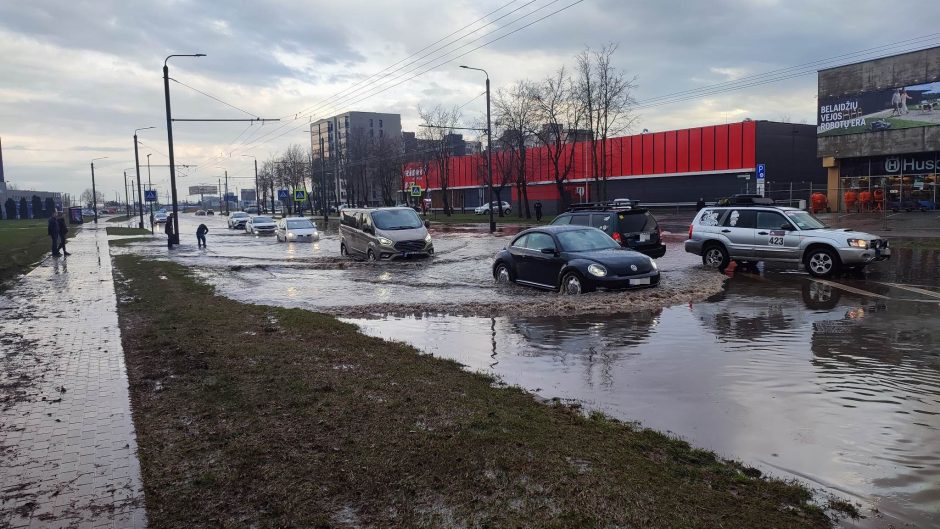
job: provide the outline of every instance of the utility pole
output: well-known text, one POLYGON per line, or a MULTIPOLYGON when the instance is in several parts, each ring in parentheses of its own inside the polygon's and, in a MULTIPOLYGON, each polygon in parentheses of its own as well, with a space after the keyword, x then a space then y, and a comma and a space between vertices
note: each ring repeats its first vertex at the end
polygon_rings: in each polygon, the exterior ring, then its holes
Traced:
POLYGON ((125 201, 127 216, 129 217, 131 216, 129 198, 128 191, 128 187, 126 171, 124 171, 124 183, 125 197, 125 201))
POLYGON ((219 193, 219 201, 220 199, 219 206, 219 214, 223 213, 222 212, 222 187, 221 178, 218 179, 219 193))
POLYGON ((228 216, 230 212, 229 211, 229 203, 228 180, 227 169, 224 173, 225 179, 225 215, 228 216))
POLYGON ((97 201, 95 180, 94 167, 94 161, 109 158, 107 157, 93 158, 91 162, 92 189, 93 195, 92 199, 92 203, 94 214, 94 221, 97 225, 98 220, 97 209, 97 201))
POLYGON ((329 204, 328 206, 326 187, 326 176, 324 160, 323 143, 323 138, 319 136, 320 149, 319 153, 320 157, 321 175, 320 179, 321 189, 321 205, 323 210, 324 220, 324 230, 329 221, 328 214, 329 204))
MULTIPOLYGON (((483 69, 461 65, 460 67, 465 69, 481 71, 486 75, 486 95, 487 117, 487 175, 489 187, 489 199, 490 233, 495 233, 496 227, 493 211, 493 205, 494 197, 492 171, 492 146, 491 123, 490 86, 490 79, 488 73, 483 69)), ((497 207, 502 208, 501 203, 497 207)))
MULTIPOLYGON (((151 154, 149 152, 147 155, 148 183, 148 191, 152 191, 151 173, 150 162, 150 158, 151 154)), ((151 229, 151 233, 154 234, 153 211, 153 201, 149 202, 150 208, 151 229)))
POLYGON ((141 184, 138 149, 138 137, 137 135, 138 131, 151 129, 156 127, 147 127, 135 129, 133 137, 135 160, 135 165, 138 193, 138 202, 140 206, 139 213, 139 228, 143 229, 144 225, 143 218, 143 200, 141 188, 141 184))
POLYGON ((165 95, 165 101, 167 128, 168 144, 168 152, 170 172, 170 184, 172 195, 173 224, 174 224, 173 234, 171 238, 170 245, 174 244, 179 245, 179 239, 178 206, 177 196, 175 166, 173 142, 172 129, 172 123, 170 99, 168 68, 167 61, 172 57, 204 57, 206 54, 190 54, 182 55, 176 54, 167 56, 164 63, 163 72, 165 95))

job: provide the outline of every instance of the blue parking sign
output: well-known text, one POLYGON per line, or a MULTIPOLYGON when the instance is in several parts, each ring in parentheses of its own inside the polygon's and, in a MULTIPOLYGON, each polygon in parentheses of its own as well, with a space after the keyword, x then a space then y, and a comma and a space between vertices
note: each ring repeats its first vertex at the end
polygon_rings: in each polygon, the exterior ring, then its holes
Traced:
POLYGON ((289 200, 291 198, 289 190, 285 189, 282 189, 278 190, 278 200, 284 201, 289 200))
POLYGON ((757 164, 756 173, 756 179, 759 183, 765 180, 765 164, 757 164))

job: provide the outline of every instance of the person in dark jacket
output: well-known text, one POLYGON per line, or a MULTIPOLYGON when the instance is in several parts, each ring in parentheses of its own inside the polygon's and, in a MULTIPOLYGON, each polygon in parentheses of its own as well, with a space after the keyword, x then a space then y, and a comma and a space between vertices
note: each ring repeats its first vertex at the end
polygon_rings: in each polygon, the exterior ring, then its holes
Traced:
POLYGON ((542 217, 542 204, 540 201, 536 201, 534 205, 534 206, 536 217, 537 222, 540 222, 542 217))
POLYGON ((206 248, 206 233, 209 231, 207 226, 204 224, 200 224, 197 229, 196 233, 197 241, 197 247, 201 247, 206 248))
POLYGON ((56 211, 48 220, 47 232, 51 239, 51 253, 53 257, 60 257, 58 240, 59 236, 59 231, 57 219, 58 211, 56 211))
POLYGON ((72 255, 66 251, 66 244, 68 229, 64 216, 61 211, 56 211, 56 221, 58 229, 58 247, 63 255, 66 256, 72 255))
POLYGON ((697 203, 696 204, 697 211, 699 211, 703 209, 706 205, 706 204, 703 197, 700 197, 697 203))
POLYGON ((174 218, 171 213, 167 218, 165 225, 165 232, 168 237, 168 248, 172 249, 173 244, 174 222, 174 218))

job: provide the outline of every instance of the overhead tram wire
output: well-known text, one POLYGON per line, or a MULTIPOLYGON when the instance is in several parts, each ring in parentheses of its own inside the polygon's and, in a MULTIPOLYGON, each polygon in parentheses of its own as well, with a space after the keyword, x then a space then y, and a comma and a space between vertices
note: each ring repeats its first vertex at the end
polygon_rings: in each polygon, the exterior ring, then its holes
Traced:
POLYGON ((260 119, 260 116, 257 114, 249 112, 223 100, 213 95, 203 91, 195 88, 174 78, 170 78, 172 81, 198 93, 225 105, 233 109, 246 114, 254 118, 260 119))
POLYGON ((921 42, 911 49, 909 42, 922 41, 927 38, 936 39, 940 34, 936 34, 850 53, 810 62, 800 65, 753 75, 731 81, 727 81, 694 89, 653 97, 639 101, 635 108, 647 108, 704 97, 780 81, 816 73, 820 66, 832 67, 846 64, 834 62, 840 59, 864 57, 868 60, 881 57, 887 50, 894 54, 926 49, 922 46, 934 47, 939 42, 921 42), (877 56, 870 56, 877 50, 877 56), (899 48, 898 44, 906 44, 899 48))
MULTIPOLYGON (((439 67, 454 61, 482 48, 534 25, 585 1, 583 0, 578 0, 515 29, 451 58, 441 62, 414 75, 399 82, 376 91, 354 101, 345 103, 346 106, 352 106, 416 78, 439 67)), ((294 131, 289 129, 289 131, 249 147, 245 150, 251 150, 261 145, 278 139, 294 131)))

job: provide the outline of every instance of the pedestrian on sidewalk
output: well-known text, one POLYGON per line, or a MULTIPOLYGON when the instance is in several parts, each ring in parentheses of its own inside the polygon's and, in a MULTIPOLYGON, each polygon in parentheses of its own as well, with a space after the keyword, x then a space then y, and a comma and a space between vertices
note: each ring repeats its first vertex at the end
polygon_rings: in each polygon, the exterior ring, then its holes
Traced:
POLYGON ((206 248, 206 234, 209 230, 205 224, 200 224, 197 229, 196 233, 197 241, 197 247, 206 248))
POLYGON ((174 218, 171 213, 167 218, 165 225, 165 232, 168 237, 168 248, 172 249, 173 244, 174 224, 174 218))
POLYGON ((541 222, 542 214, 542 204, 540 201, 536 201, 534 205, 534 206, 536 217, 537 222, 541 222))
POLYGON ((696 211, 700 211, 706 206, 706 202, 705 202, 703 197, 700 197, 697 202, 696 205, 696 211))
POLYGON ((58 223, 56 217, 59 213, 57 210, 48 220, 47 232, 51 239, 51 255, 54 257, 60 257, 58 241, 59 233, 58 223))
POLYGON ((56 211, 56 219, 58 230, 58 246, 64 256, 72 255, 66 251, 66 246, 67 234, 69 230, 64 217, 61 211, 56 211))

